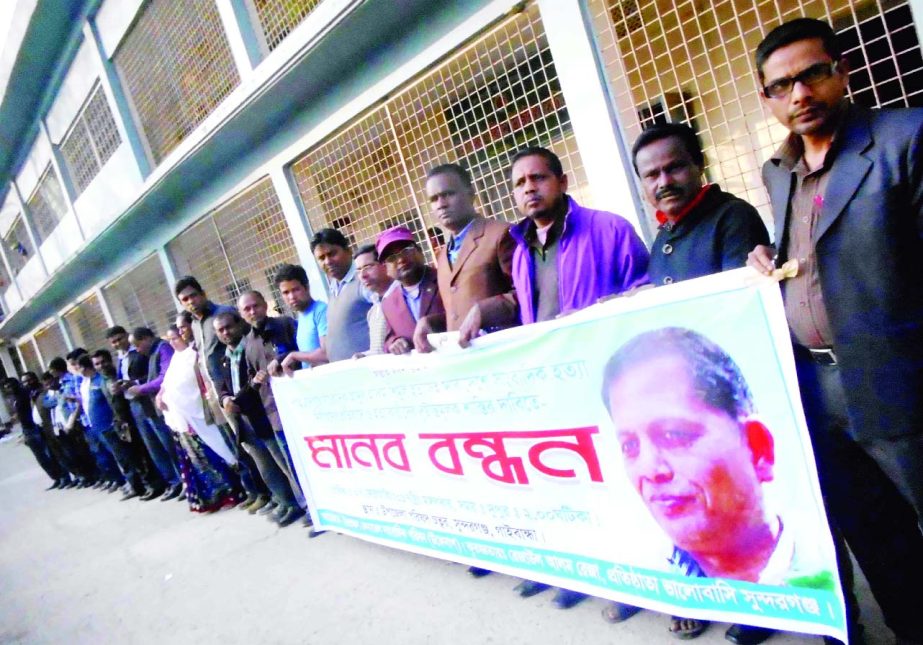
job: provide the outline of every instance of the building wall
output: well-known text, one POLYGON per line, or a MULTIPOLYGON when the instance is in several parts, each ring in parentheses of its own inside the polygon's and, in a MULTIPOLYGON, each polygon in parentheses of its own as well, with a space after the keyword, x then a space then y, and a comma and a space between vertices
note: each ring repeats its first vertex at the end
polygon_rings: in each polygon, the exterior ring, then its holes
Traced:
MULTIPOLYGON (((240 85, 162 158, 136 142, 145 135, 112 67, 145 5, 138 0, 105 0, 74 59, 49 113, 43 117, 45 129, 15 180, 25 200, 73 128, 95 87, 101 88, 119 126, 120 144, 78 196, 69 181, 69 213, 4 291, 4 304, 13 315, 42 289, 54 287, 55 271, 101 239, 97 236, 156 194, 159 208, 144 212, 148 225, 140 235, 118 240, 116 268, 100 274, 87 265, 81 297, 65 296, 55 308, 65 333, 42 346, 103 346, 102 329, 110 323, 150 326, 162 334, 177 306, 170 290, 172 279, 189 271, 197 275, 215 301, 230 302, 245 288, 258 288, 278 307, 270 278, 280 262, 301 262, 308 268, 315 297, 324 298, 324 281, 307 248, 311 233, 324 226, 340 226, 355 244, 370 242, 383 229, 401 222, 415 231, 430 260, 438 243, 423 191, 425 169, 440 162, 461 160, 473 170, 480 208, 489 216, 516 220, 506 176, 509 151, 533 142, 551 147, 562 157, 578 201, 623 213, 649 239, 652 227, 639 198, 625 151, 661 102, 672 118, 690 119, 699 130, 709 158, 708 177, 755 204, 768 219, 767 201, 757 168, 784 135, 760 105, 751 61, 754 44, 781 19, 803 14, 826 17, 857 29, 907 6, 905 2, 821 2, 785 0, 765 3, 644 0, 536 0, 521 6, 511 0, 433 3, 403 34, 383 34, 381 51, 360 61, 350 59, 349 42, 336 43, 344 64, 328 85, 292 112, 261 124, 259 109, 248 113, 240 131, 250 138, 209 176, 179 182, 198 150, 228 135, 220 124, 248 106, 298 89, 286 83, 285 70, 327 43, 320 38, 328 23, 358 9, 346 0, 303 1, 307 16, 270 49, 249 0, 215 0, 240 79, 240 85), (182 191, 163 189, 173 181, 182 191)), ((32 362, 25 339, 52 337, 44 320, 15 338, 32 362)), ((913 45, 889 51, 914 69, 913 45)), ((18 207, 7 198, 0 224, 18 207)), ((903 105, 921 100, 919 94, 904 92, 903 105)))

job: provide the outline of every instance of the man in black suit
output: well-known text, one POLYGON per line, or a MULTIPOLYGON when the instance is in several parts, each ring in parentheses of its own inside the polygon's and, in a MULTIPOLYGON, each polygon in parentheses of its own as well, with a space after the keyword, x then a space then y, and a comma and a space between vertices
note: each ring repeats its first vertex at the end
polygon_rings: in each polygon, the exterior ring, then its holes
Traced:
MULTIPOLYGON (((841 531, 867 577, 888 623, 901 643, 923 643, 916 596, 908 592, 923 575, 923 537, 919 527, 923 501, 923 319, 923 110, 867 110, 845 100, 849 71, 829 24, 814 19, 797 19, 772 30, 757 48, 756 61, 765 105, 791 134, 762 170, 774 211, 776 247, 756 246, 747 263, 766 274, 785 260, 798 260, 798 275, 782 284, 785 306, 794 345, 800 388, 817 461, 820 482, 835 533, 841 531)), ((841 557, 844 585, 850 584, 849 560, 841 557)))
POLYGON ((305 512, 298 503, 285 471, 279 466, 267 444, 275 441, 274 430, 268 418, 258 390, 250 380, 257 374, 248 368, 245 352, 246 346, 244 339, 250 328, 236 311, 226 311, 214 315, 213 325, 218 339, 226 348, 223 356, 217 353, 212 354, 212 373, 221 378, 214 383, 225 414, 234 421, 239 441, 254 460, 261 476, 273 495, 273 504, 266 507, 271 518, 281 526, 287 526, 304 516, 305 512))

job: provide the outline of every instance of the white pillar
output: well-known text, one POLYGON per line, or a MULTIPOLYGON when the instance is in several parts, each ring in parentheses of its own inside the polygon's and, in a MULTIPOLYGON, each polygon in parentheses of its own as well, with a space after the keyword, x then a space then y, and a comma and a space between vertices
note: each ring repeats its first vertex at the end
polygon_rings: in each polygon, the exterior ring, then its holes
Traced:
POLYGON ((234 0, 216 0, 216 5, 232 55, 238 71, 242 85, 252 74, 254 69, 262 57, 258 45, 254 40, 255 36, 246 8, 234 0))
POLYGON ((177 281, 176 271, 172 261, 167 252, 165 245, 157 248, 157 255, 164 273, 167 284, 170 291, 171 297, 178 313, 182 311, 183 307, 176 298, 173 291, 174 286, 177 281))
POLYGON ((287 225, 292 236, 300 262, 305 269, 309 279, 311 294, 315 300, 327 301, 327 283, 325 275, 316 262, 310 248, 311 231, 300 200, 296 195, 297 191, 289 174, 283 166, 273 166, 269 172, 274 188, 278 196, 287 225))
POLYGON ((73 338, 63 316, 57 315, 56 318, 57 323, 65 342, 66 347, 70 351, 75 348, 75 343, 73 342, 73 338))
POLYGON ((581 0, 538 0, 542 20, 592 195, 591 206, 620 214, 631 222, 642 237, 647 237, 643 208, 632 177, 633 169, 629 152, 622 138, 609 97, 606 81, 596 51, 588 18, 583 15, 581 0))
POLYGON ((914 24, 917 34, 919 43, 923 48, 923 0, 909 0, 909 6, 910 6, 914 24))
POLYGON ((103 290, 101 286, 96 286, 93 291, 97 298, 99 304, 107 323, 107 326, 114 326, 116 323, 104 294, 103 290))

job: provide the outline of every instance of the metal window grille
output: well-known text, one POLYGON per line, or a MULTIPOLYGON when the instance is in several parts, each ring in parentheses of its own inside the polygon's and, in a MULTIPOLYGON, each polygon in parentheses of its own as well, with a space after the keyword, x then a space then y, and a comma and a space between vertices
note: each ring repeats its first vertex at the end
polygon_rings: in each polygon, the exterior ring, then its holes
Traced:
POLYGON ((240 80, 214 0, 151 0, 115 55, 114 61, 123 81, 144 134, 153 160, 158 163, 213 111, 218 104, 238 85, 240 80))
POLYGON ((39 244, 49 237, 66 213, 68 208, 61 185, 50 163, 45 170, 33 194, 28 200, 27 205, 31 214, 34 232, 39 244))
POLYGON ((60 326, 55 322, 36 332, 34 338, 42 357, 46 370, 51 360, 56 357, 65 357, 68 352, 67 345, 62 332, 60 326))
POLYGON ((108 325, 97 297, 94 293, 63 315, 76 348, 81 347, 92 353, 97 349, 108 349, 109 345, 105 337, 105 331, 108 325))
POLYGON ((272 281, 280 264, 299 262, 291 234, 286 224, 281 205, 269 177, 260 180, 213 211, 168 244, 168 251, 176 264, 178 272, 195 276, 213 301, 225 304, 234 304, 241 293, 250 289, 257 289, 263 294, 272 310, 276 310, 283 305, 272 281))
POLYGON ((631 145, 644 127, 656 121, 687 121, 699 134, 709 163, 706 172, 710 179, 757 207, 768 221, 770 214, 768 198, 761 181, 760 166, 788 134, 761 105, 753 56, 757 44, 774 26, 796 17, 809 16, 827 20, 837 31, 853 71, 850 78, 851 95, 854 101, 870 106, 923 106, 923 58, 907 0, 723 0, 719 1, 685 0, 667 4, 651 0, 588 0, 588 4, 603 66, 610 82, 613 101, 627 142, 631 145))
POLYGON ((90 134, 94 149, 99 159, 100 165, 104 165, 120 145, 121 141, 116 122, 105 94, 101 86, 97 86, 86 107, 83 116, 90 134))
POLYGON ((142 326, 150 328, 157 334, 165 334, 166 330, 175 320, 177 312, 176 302, 172 294, 172 287, 168 284, 161 264, 157 255, 152 255, 103 289, 104 296, 115 321, 130 330, 135 327, 142 326))
POLYGON ((21 215, 19 215, 4 240, 7 252, 7 257, 14 275, 18 275, 35 252, 33 245, 26 229, 26 224, 21 215))
POLYGON ((267 49, 271 51, 320 4, 321 0, 252 0, 252 5, 256 12, 267 49))
POLYGON ((61 151, 77 195, 81 194, 120 145, 121 140, 113 115, 101 86, 97 84, 84 108, 74 121, 69 132, 61 144, 61 151))
POLYGON ((22 356, 24 371, 31 371, 39 375, 42 373, 42 369, 37 352, 31 340, 28 340, 18 345, 18 347, 22 356))
POLYGON ((459 162, 470 169, 484 215, 512 221, 518 218, 509 190, 507 174, 511 153, 527 145, 544 145, 558 154, 571 181, 571 193, 579 201, 587 194, 585 173, 536 5, 506 19, 396 91, 393 96, 306 153, 292 165, 292 172, 313 230, 331 226, 339 229, 356 244, 371 242, 385 228, 402 223, 415 232, 430 262, 443 237, 432 224, 424 191, 426 170, 440 163, 459 162))

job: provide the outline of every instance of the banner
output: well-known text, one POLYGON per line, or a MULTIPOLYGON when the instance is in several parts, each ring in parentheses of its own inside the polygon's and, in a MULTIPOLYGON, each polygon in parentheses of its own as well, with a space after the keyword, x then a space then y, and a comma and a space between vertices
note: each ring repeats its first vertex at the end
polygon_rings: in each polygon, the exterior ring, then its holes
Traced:
POLYGON ((833 544, 827 524, 798 390, 788 330, 777 283, 744 269, 617 298, 559 319, 484 336, 471 349, 422 355, 369 357, 299 372, 292 378, 274 379, 272 385, 315 526, 401 549, 464 563, 677 615, 833 636, 846 641, 844 610, 833 544))

